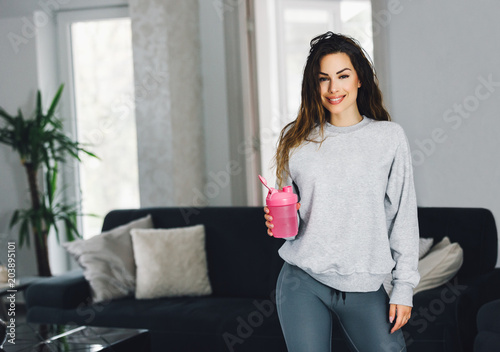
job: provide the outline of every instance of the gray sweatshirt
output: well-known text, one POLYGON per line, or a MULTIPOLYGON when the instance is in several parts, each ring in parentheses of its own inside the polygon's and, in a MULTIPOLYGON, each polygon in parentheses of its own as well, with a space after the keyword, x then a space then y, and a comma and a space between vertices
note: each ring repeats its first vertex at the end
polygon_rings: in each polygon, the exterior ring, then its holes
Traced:
MULTIPOLYGON (((419 229, 417 215, 417 207, 409 143, 402 127, 394 121, 379 121, 363 116, 363 120, 352 126, 340 127, 327 123, 324 144, 305 142, 292 151, 289 160, 290 175, 285 185, 292 185, 301 205, 299 212, 299 231, 297 235, 285 242, 278 253, 286 262, 299 267, 324 284, 344 292, 366 292, 378 290, 388 274, 392 272, 394 286, 389 303, 412 306, 413 289, 419 281, 418 262, 419 229)), ((309 135, 320 142, 319 126, 309 135)))

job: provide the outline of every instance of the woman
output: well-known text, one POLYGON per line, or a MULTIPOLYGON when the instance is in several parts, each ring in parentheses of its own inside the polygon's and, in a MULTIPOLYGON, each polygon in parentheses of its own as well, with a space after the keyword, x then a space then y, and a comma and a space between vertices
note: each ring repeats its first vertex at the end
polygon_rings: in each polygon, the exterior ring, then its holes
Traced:
MULTIPOLYGON (((277 167, 277 188, 292 184, 299 197, 299 231, 297 236, 288 239, 278 251, 285 262, 277 281, 277 310, 287 346, 289 351, 331 351, 332 318, 334 314, 338 317, 348 344, 353 351, 407 351, 401 328, 411 317, 413 289, 419 281, 418 266, 418 230, 417 209, 409 144, 404 131, 400 125, 392 121, 382 102, 382 98, 372 66, 357 42, 346 36, 328 32, 313 39, 304 71, 301 104, 297 119, 289 124, 282 130, 275 158, 277 167), (391 271, 394 288, 389 298, 382 285, 385 278, 391 271)), ((273 227, 269 209, 265 207, 266 226, 271 237, 273 227)))

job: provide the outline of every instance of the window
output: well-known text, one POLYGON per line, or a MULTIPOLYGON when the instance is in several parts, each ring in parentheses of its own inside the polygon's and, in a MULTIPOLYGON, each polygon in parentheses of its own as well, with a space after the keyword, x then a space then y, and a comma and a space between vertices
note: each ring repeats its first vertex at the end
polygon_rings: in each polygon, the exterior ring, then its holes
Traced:
MULTIPOLYGON (((312 38, 329 30, 335 32, 349 35, 358 40, 369 56, 373 57, 373 49, 371 11, 371 2, 367 0, 339 0, 335 1, 303 0, 255 0, 255 19, 258 80, 261 152, 262 160, 262 173, 271 185, 275 184, 275 170, 271 168, 271 162, 275 152, 280 131, 288 123, 296 118, 300 103, 303 70, 309 50, 312 38)), ((262 188, 263 196, 268 193, 262 188)))
POLYGON ((81 229, 85 239, 100 232, 103 218, 109 210, 123 208, 136 208, 140 206, 138 183, 137 144, 135 124, 134 87, 131 30, 131 26, 126 9, 112 9, 107 11, 73 11, 59 14, 59 30, 63 64, 62 81, 66 83, 66 94, 69 98, 72 131, 81 143, 88 144, 87 148, 97 155, 99 160, 82 154, 82 163, 78 164, 77 170, 69 170, 66 174, 75 191, 75 199, 81 201, 82 212, 96 214, 97 217, 85 216, 81 218, 81 229))

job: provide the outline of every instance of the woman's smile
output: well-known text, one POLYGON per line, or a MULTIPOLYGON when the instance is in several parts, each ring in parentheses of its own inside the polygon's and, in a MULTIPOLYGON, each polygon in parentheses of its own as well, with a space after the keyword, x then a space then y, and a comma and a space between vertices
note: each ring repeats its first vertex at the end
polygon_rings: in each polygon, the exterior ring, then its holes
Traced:
POLYGON ((345 96, 344 94, 343 96, 335 97, 327 97, 327 101, 331 104, 333 105, 337 105, 341 103, 343 100, 345 96))

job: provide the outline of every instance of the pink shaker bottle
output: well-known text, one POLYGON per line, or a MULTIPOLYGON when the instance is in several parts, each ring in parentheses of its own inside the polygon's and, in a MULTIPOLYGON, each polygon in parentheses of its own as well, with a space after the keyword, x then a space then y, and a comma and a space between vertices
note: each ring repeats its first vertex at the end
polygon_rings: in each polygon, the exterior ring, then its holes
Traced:
POLYGON ((274 188, 267 186, 267 182, 263 177, 259 175, 260 180, 269 190, 266 200, 266 204, 269 209, 269 213, 273 218, 272 223, 274 226, 272 230, 274 237, 279 238, 292 237, 298 234, 298 225, 296 204, 298 201, 297 195, 293 193, 292 186, 285 186, 282 191, 277 190, 274 188))

